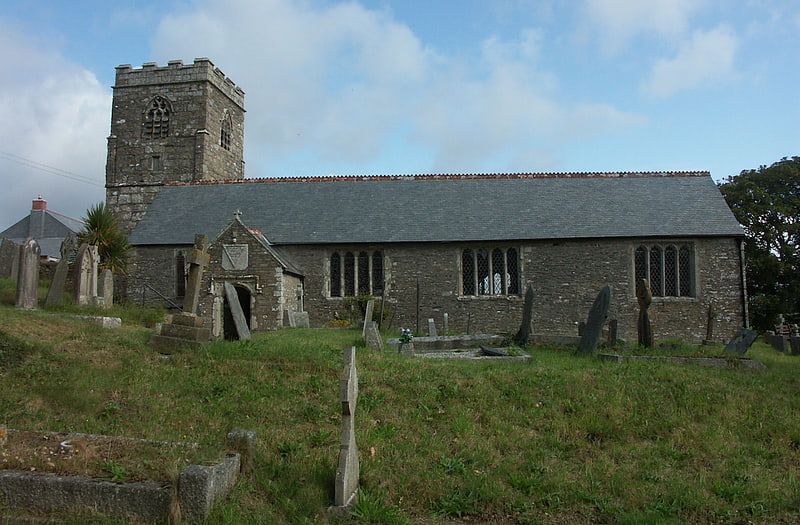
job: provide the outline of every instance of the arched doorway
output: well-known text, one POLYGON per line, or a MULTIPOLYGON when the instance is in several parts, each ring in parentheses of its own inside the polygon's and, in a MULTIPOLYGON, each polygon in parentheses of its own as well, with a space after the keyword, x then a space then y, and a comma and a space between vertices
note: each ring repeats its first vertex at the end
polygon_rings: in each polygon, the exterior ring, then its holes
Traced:
MULTIPOLYGON (((223 323, 223 335, 226 340, 237 340, 239 339, 233 316, 228 298, 226 296, 224 300, 223 323)), ((233 285, 245 319, 249 330, 252 328, 251 323, 251 293, 247 287, 239 285, 233 285)))

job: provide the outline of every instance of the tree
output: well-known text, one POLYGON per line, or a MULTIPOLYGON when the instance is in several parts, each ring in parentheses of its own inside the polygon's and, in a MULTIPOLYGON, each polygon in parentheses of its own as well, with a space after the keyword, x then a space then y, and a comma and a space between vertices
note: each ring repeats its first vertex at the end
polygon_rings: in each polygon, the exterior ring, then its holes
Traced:
POLYGON ((79 242, 97 245, 100 259, 100 267, 124 274, 126 270, 130 248, 126 236, 119 228, 116 217, 108 206, 104 203, 100 203, 91 207, 87 211, 87 215, 84 219, 84 228, 78 235, 79 242))
POLYGON ((776 323, 778 314, 783 314, 789 322, 800 323, 800 158, 796 157, 784 158, 768 167, 762 166, 755 170, 744 170, 737 176, 728 177, 719 187, 737 219, 745 229, 745 249, 749 302, 752 324, 757 329, 764 330, 769 329, 776 323))

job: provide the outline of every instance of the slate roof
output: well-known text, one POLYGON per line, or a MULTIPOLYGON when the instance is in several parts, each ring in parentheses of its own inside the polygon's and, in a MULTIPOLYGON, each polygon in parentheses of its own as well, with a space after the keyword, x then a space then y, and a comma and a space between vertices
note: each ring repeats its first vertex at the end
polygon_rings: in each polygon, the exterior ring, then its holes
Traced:
POLYGON ((42 256, 49 256, 60 258, 61 243, 69 233, 78 233, 82 228, 82 222, 47 210, 32 210, 29 215, 19 221, 4 231, 0 233, 0 239, 7 238, 18 244, 23 244, 29 236, 35 238, 39 244, 42 256))
POLYGON ((191 244, 197 232, 213 237, 229 223, 236 210, 241 210, 243 223, 262 231, 273 245, 297 244, 490 241, 630 237, 707 236, 743 236, 743 232, 708 172, 662 172, 654 173, 607 173, 391 176, 381 177, 342 177, 266 179, 168 185, 162 188, 150 208, 129 238, 132 245, 191 244))

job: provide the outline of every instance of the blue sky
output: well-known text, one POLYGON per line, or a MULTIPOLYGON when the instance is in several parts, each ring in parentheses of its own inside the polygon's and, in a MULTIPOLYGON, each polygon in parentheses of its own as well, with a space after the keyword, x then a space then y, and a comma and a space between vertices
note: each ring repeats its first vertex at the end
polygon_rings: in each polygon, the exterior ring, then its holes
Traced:
POLYGON ((105 158, 115 66, 208 57, 246 92, 245 160, 247 178, 303 175, 360 174, 708 170, 717 180, 800 153, 800 1, 786 0, 369 0, 345 2, 331 0, 43 1, 0 0, 0 172, 4 189, 0 198, 0 230, 29 213, 31 199, 42 194, 53 210, 80 217, 90 205, 103 200, 105 158))

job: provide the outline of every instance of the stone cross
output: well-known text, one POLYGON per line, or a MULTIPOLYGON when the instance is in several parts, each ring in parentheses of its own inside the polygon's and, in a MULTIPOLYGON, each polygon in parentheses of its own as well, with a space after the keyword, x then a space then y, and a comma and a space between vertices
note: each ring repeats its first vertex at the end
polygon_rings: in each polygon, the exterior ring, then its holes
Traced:
POLYGON ((609 285, 605 285, 596 298, 588 315, 587 322, 579 343, 578 352, 582 354, 591 354, 595 352, 600 338, 602 334, 602 329, 608 316, 611 296, 611 289, 609 285))
POLYGON ((200 290, 204 269, 208 264, 210 260, 210 256, 207 252, 209 244, 208 236, 199 234, 195 238, 194 248, 190 250, 186 260, 189 266, 183 312, 185 314, 195 315, 198 307, 200 290))
POLYGON ((75 278, 75 295, 74 300, 75 304, 85 306, 93 303, 94 299, 97 295, 97 274, 99 259, 97 246, 91 245, 85 243, 80 246, 77 254, 75 264, 77 274, 75 278))
POLYGON ((358 449, 355 434, 355 416, 358 394, 358 379, 355 358, 355 347, 351 346, 344 349, 344 369, 343 378, 340 382, 340 397, 342 405, 342 432, 338 462, 335 478, 335 484, 334 505, 340 507, 349 507, 355 504, 357 496, 359 474, 360 470, 358 449))
POLYGON ((63 297, 66 285, 66 281, 69 268, 69 257, 76 248, 77 242, 74 233, 69 233, 62 242, 60 250, 60 259, 57 264, 48 294, 46 299, 45 306, 52 306, 60 303, 63 297))
POLYGON ((526 345, 530 336, 534 295, 534 289, 532 284, 528 284, 525 296, 522 321, 519 329, 517 333, 514 337, 514 341, 521 346, 526 345))
POLYGON ((39 278, 40 248, 38 243, 34 238, 30 238, 20 247, 20 261, 17 282, 17 288, 16 307, 24 309, 35 309, 38 305, 38 288, 39 278))
POLYGON ((652 329, 648 309, 652 301, 652 296, 649 281, 645 279, 639 279, 637 282, 636 291, 637 299, 639 306, 639 316, 637 324, 638 338, 639 345, 646 348, 650 348, 653 346, 652 329))

